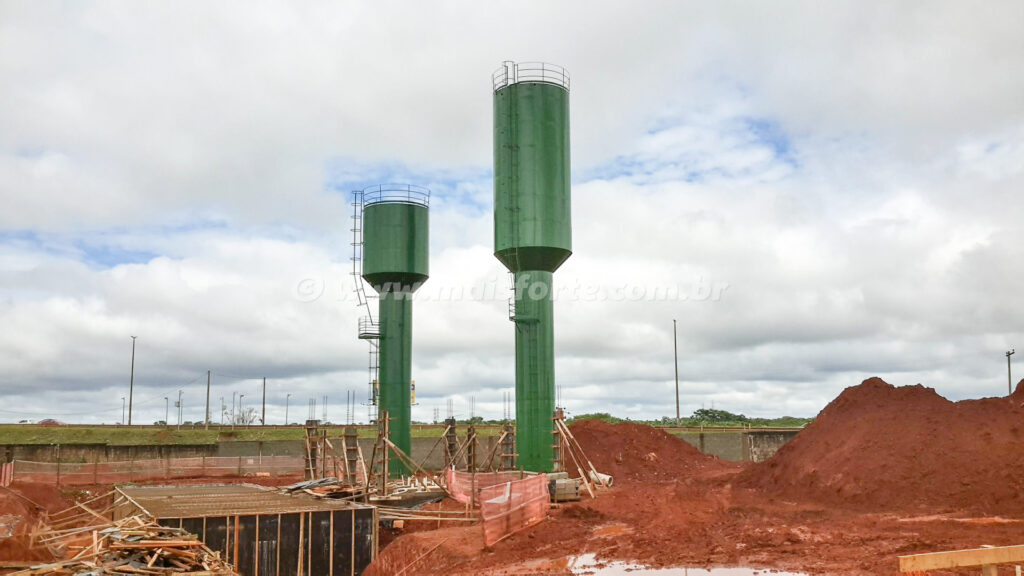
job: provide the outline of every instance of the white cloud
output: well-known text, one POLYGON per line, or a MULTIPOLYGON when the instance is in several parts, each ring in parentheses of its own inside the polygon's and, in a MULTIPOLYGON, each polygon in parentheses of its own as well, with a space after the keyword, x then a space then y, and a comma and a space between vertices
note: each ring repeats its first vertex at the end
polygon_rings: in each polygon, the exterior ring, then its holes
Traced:
POLYGON ((139 4, 33 2, 0 4, 0 321, 0 395, 31 413, 77 413, 79 405, 104 406, 90 419, 119 419, 132 333, 139 336, 137 381, 145 420, 162 419, 163 398, 184 387, 189 419, 201 418, 207 368, 214 371, 214 399, 245 388, 247 401, 267 374, 272 418, 280 422, 288 392, 292 421, 305 417, 304 399, 328 394, 334 420, 342 418, 344 391, 366 392, 366 345, 354 338, 359 311, 350 300, 348 190, 396 178, 432 188, 432 274, 415 305, 416 418, 427 419, 452 396, 463 414, 472 396, 481 415, 498 416, 513 379, 512 327, 507 318, 505 273, 492 255, 490 73, 505 59, 543 59, 567 66, 572 75, 574 255, 554 277, 564 296, 556 305, 559 383, 573 412, 620 410, 635 417, 667 415, 672 391, 671 319, 679 319, 684 411, 706 404, 754 414, 812 414, 844 387, 876 373, 900 383, 922 382, 956 398, 1002 392, 1003 352, 1022 336, 1014 281, 1022 276, 1019 190, 1022 183, 1024 14, 1017 3, 911 5, 687 3, 343 4, 162 3, 139 4), (476 288, 486 293, 482 301, 452 296, 476 288), (686 299, 658 300, 656 293, 672 288, 686 299))

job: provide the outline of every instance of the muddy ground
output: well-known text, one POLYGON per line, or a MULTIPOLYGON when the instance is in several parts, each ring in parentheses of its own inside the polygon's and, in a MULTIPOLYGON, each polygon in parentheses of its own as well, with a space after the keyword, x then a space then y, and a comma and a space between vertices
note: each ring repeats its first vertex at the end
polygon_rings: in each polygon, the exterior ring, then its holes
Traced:
MULTIPOLYGON (((896 574, 899 555, 978 547, 1024 543, 1024 397, 1021 385, 1013 396, 951 403, 923 386, 896 388, 876 378, 846 390, 773 458, 764 464, 736 464, 702 455, 685 442, 646 426, 585 421, 571 427, 598 469, 616 477, 616 485, 580 502, 553 508, 545 521, 485 549, 480 526, 441 528, 413 524, 382 552, 369 574, 447 574, 455 576, 569 574, 568 558, 590 553, 605 561, 624 560, 656 567, 743 566, 819 574, 896 574)), ((978 574, 981 570, 971 569, 946 574, 978 574)), ((1013 574, 1012 566, 1004 566, 1001 573, 1013 574)))
MULTIPOLYGON (((571 558, 589 553, 606 562, 622 560, 654 567, 747 567, 833 575, 896 575, 899 555, 996 545, 1024 544, 1024 392, 1021 385, 1011 397, 951 402, 920 386, 895 388, 875 378, 846 390, 774 458, 762 464, 729 463, 701 454, 683 441, 648 426, 582 421, 571 428, 597 469, 615 476, 615 485, 581 501, 554 506, 544 521, 485 549, 480 525, 441 527, 437 522, 411 521, 401 530, 381 533, 382 550, 367 575, 448 575, 455 576, 568 575, 571 558)), ((50 486, 16 485, 0 492, 0 515, 25 517, 15 528, 22 536, 40 507, 51 512, 106 490, 109 486, 86 487, 63 493, 50 486)), ((23 559, 26 552, 18 536, 0 542, 0 560, 23 559)), ((237 478, 239 482, 287 483, 295 479, 237 478)), ((432 506, 461 511, 464 505, 449 500, 432 506)), ((978 574, 978 568, 932 574, 978 574)), ((1014 574, 1011 566, 1002 566, 1000 574, 1014 574)))

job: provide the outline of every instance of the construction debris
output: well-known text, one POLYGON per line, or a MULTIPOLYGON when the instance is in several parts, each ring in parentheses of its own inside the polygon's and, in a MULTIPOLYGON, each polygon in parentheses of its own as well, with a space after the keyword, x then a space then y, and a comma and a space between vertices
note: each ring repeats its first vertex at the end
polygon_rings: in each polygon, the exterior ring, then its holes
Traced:
POLYGON ((58 558, 67 558, 58 562, 34 565, 13 573, 17 575, 65 575, 88 576, 135 574, 159 575, 182 574, 197 576, 238 576, 233 568, 222 561, 219 552, 212 551, 194 535, 182 529, 161 526, 148 517, 141 515, 133 516, 114 522, 80 504, 76 508, 86 509, 93 521, 85 526, 37 530, 33 535, 37 545, 47 547, 58 558))

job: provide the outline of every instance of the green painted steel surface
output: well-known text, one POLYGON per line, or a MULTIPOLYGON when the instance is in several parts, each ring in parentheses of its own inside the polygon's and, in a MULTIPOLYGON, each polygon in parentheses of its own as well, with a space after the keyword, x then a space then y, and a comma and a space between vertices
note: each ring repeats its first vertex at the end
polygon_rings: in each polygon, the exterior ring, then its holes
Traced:
POLYGON ((571 254, 569 94, 565 87, 543 82, 518 82, 503 87, 494 92, 495 255, 515 276, 516 376, 516 447, 519 465, 533 471, 552 471, 553 415, 555 404, 552 274, 571 254))
MULTIPOLYGON (((429 247, 428 210, 425 206, 399 202, 383 202, 367 205, 363 212, 363 276, 379 294, 379 364, 378 375, 380 396, 378 409, 389 412, 389 439, 408 455, 411 447, 411 363, 412 341, 412 294, 428 277, 428 253, 429 247)), ((409 472, 397 458, 392 458, 389 465, 390 476, 396 477, 409 472)))
POLYGON ((540 270, 555 271, 571 254, 569 111, 569 94, 563 87, 545 83, 521 82, 503 88, 494 93, 494 161, 495 207, 494 218, 495 256, 512 271, 525 270, 540 270))
POLYGON ((555 406, 554 351, 554 332, 552 290, 553 274, 546 271, 522 271, 515 274, 516 411, 518 464, 527 470, 547 472, 552 471, 553 417, 555 406))
MULTIPOLYGON (((379 294, 379 322, 380 328, 378 377, 380 384, 379 409, 389 413, 389 439, 407 454, 411 454, 411 363, 412 341, 412 292, 386 291, 379 294)), ((394 477, 409 473, 397 458, 393 458, 389 464, 389 473, 394 477)))
POLYGON ((428 208, 421 205, 385 202, 365 206, 363 217, 363 277, 379 291, 385 283, 400 283, 404 285, 413 285, 425 281, 429 275, 428 264, 429 236, 428 208))

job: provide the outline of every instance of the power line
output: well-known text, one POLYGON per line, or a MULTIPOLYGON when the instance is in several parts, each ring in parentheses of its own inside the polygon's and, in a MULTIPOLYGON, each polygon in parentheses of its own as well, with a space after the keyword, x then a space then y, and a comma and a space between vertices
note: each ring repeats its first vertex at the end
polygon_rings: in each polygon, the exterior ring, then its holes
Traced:
POLYGON ((216 372, 212 372, 212 375, 230 379, 231 381, 246 380, 262 380, 263 376, 257 377, 239 376, 237 375, 227 374, 216 372))

